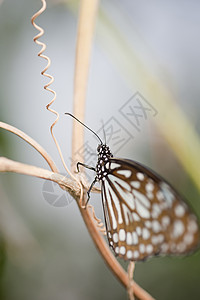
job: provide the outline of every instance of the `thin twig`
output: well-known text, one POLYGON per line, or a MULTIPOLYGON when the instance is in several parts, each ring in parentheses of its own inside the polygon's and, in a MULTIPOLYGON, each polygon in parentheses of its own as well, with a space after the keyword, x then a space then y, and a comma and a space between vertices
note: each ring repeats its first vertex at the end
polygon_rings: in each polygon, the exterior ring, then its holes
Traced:
MULTIPOLYGON (((110 250, 110 249, 105 241, 105 240, 100 233, 91 216, 88 210, 89 209, 83 209, 79 206, 80 211, 88 230, 96 246, 99 251, 105 262, 112 272, 118 279, 128 290, 129 286, 129 279, 128 275, 124 270, 110 250)), ((132 280, 132 291, 139 299, 144 300, 153 300, 155 299, 144 290, 136 283, 132 280)))
MULTIPOLYGON (((91 51, 92 40, 97 9, 98 1, 88 0, 82 0, 81 5, 79 21, 78 35, 77 46, 74 85, 74 115, 83 121, 85 113, 85 106, 86 90, 89 66, 89 59, 91 51)), ((129 279, 127 274, 118 262, 112 253, 98 229, 88 209, 82 209, 81 204, 77 202, 82 216, 89 232, 97 248, 108 266, 121 283, 127 288, 129 287, 129 279)), ((73 122, 72 159, 73 162, 78 160, 83 162, 84 159, 83 154, 76 152, 80 149, 84 142, 84 128, 81 128, 79 124, 73 122)), ((150 295, 134 282, 132 284, 132 288, 136 296, 140 299, 146 300, 150 300, 154 299, 150 295)))
MULTIPOLYGON (((0 172, 14 172, 20 174, 28 175, 53 181, 57 183, 61 186, 68 192, 72 195, 77 202, 79 204, 80 193, 80 189, 76 182, 62 175, 44 169, 29 165, 13 161, 4 157, 0 157, 0 172)), ((94 242, 99 251, 107 264, 112 271, 126 288, 129 284, 129 279, 127 274, 121 266, 117 261, 109 249, 104 239, 100 234, 98 229, 93 220, 88 209, 83 209, 79 206, 79 208, 87 227, 94 242)), ((132 287, 135 294, 139 299, 148 300, 152 300, 154 299, 133 281, 132 287)))
POLYGON ((54 102, 56 99, 56 92, 52 89, 50 87, 54 81, 54 77, 50 74, 46 73, 49 68, 51 64, 51 60, 50 59, 47 55, 43 55, 46 48, 46 44, 44 42, 37 40, 42 37, 44 33, 44 29, 39 26, 35 23, 35 19, 39 16, 45 11, 46 7, 46 0, 41 0, 42 4, 42 7, 32 16, 31 20, 32 24, 39 32, 33 39, 35 43, 41 46, 41 50, 39 51, 38 56, 46 60, 47 61, 47 65, 46 66, 41 73, 44 77, 46 77, 51 80, 45 85, 44 84, 44 89, 48 91, 53 94, 53 98, 46 106, 47 110, 48 110, 57 116, 55 120, 50 127, 50 131, 55 144, 60 156, 62 162, 64 167, 67 172, 79 185, 82 191, 82 186, 79 180, 71 173, 66 164, 64 160, 60 146, 55 136, 54 137, 53 129, 59 119, 59 113, 51 108, 50 107, 54 102))
MULTIPOLYGON (((93 35, 95 24, 96 16, 98 5, 98 0, 82 0, 80 6, 79 19, 77 39, 76 56, 76 60, 74 80, 74 90, 73 111, 74 115, 80 120, 84 121, 86 96, 88 77, 92 45, 93 35)), ((74 121, 73 123, 72 146, 72 162, 82 161, 83 163, 84 159, 83 154, 76 152, 84 145, 84 128, 74 121)))
MULTIPOLYGON (((99 20, 97 28, 97 39, 104 48, 111 60, 118 69, 120 73, 125 79, 130 88, 136 86, 138 91, 155 107, 158 112, 157 116, 153 119, 161 133, 163 135, 170 147, 185 170, 189 175, 200 192, 200 166, 199 162, 200 144, 200 138, 194 126, 187 116, 178 104, 176 100, 170 92, 159 79, 153 76, 150 69, 143 62, 137 52, 135 51, 127 37, 121 31, 111 19, 105 10, 101 7, 99 11, 99 20)), ((69 9, 75 13, 77 9, 77 2, 73 1, 67 2, 69 9)), ((159 73, 165 73, 166 72, 164 68, 159 66, 159 73)))
POLYGON ((132 287, 133 280, 132 280, 133 278, 135 266, 135 263, 132 261, 130 261, 128 267, 128 272, 127 270, 129 281, 129 285, 127 289, 128 295, 130 300, 134 300, 134 295, 132 287))
MULTIPOLYGON (((44 169, 10 160, 4 157, 0 157, 0 172, 15 172, 21 174, 33 176, 53 181, 57 183, 68 191, 76 200, 79 200, 80 196, 81 190, 77 184, 77 180, 72 180, 61 175, 44 169)), ((127 274, 121 266, 113 255, 102 236, 100 234, 98 228, 94 222, 93 218, 92 218, 88 209, 82 209, 79 202, 77 201, 80 211, 82 215, 86 225, 96 246, 107 264, 112 271, 126 288, 129 286, 129 279, 127 274)), ((96 14, 97 2, 90 0, 82 1, 82 12, 84 16, 89 22, 92 29, 93 29, 94 22, 96 14), (89 15, 85 14, 90 11, 89 15)), ((41 153, 44 158, 49 162, 47 158, 47 153, 43 152, 42 148, 38 147, 38 144, 22 133, 22 135, 18 130, 11 128, 9 129, 4 127, 1 128, 7 129, 16 134, 25 140, 41 153)), ((77 116, 84 115, 85 100, 85 88, 81 88, 81 94, 78 96, 76 96, 77 112, 77 116)), ((133 281, 132 286, 135 294, 139 298, 145 300, 150 300, 154 299, 133 281)), ((78 131, 73 131, 75 132, 74 137, 79 141, 80 145, 83 140, 83 130, 79 135, 78 131), (82 137, 80 140, 79 137, 82 137)), ((85 67, 83 63, 83 69, 86 68, 87 69, 89 65, 89 55, 85 55, 85 62, 87 62, 85 67)), ((91 49, 91 38, 89 38, 86 52, 91 49)), ((80 86, 78 84, 76 88, 77 90, 80 86)), ((87 74, 87 72, 82 72, 82 74, 87 74)), ((84 23, 82 19, 81 24, 84 23)), ((75 157, 75 150, 73 154, 75 157)), ((52 168, 52 161, 50 165, 52 168)), ((78 69, 78 66, 75 67, 78 69)), ((53 164, 53 168, 55 167, 53 164)), ((90 31, 87 32, 91 33, 90 31)), ((57 167, 56 170, 57 173, 57 167)))
POLYGON ((31 165, 21 163, 8 159, 4 157, 0 157, 0 172, 14 172, 20 174, 32 176, 52 181, 58 183, 64 189, 72 195, 76 200, 79 199, 80 195, 80 189, 79 187, 74 180, 60 174, 52 172, 48 170, 31 165))
POLYGON ((33 139, 22 131, 13 126, 10 125, 3 122, 0 122, 0 128, 2 128, 18 136, 26 142, 28 143, 40 153, 47 162, 53 172, 58 173, 58 170, 54 162, 48 153, 33 139))

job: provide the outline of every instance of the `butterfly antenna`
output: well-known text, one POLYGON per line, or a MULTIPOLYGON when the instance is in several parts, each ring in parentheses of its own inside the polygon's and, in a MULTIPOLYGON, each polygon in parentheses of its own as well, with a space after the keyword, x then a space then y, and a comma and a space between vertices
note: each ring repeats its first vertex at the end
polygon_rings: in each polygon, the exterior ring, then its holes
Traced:
POLYGON ((102 124, 102 128, 104 136, 105 143, 106 145, 106 136, 104 126, 103 120, 101 120, 102 124))
POLYGON ((65 114, 70 116, 80 123, 81 124, 95 135, 99 140, 102 146, 103 143, 99 136, 98 136, 96 132, 95 132, 90 128, 87 126, 73 115, 70 113, 65 113, 65 114))

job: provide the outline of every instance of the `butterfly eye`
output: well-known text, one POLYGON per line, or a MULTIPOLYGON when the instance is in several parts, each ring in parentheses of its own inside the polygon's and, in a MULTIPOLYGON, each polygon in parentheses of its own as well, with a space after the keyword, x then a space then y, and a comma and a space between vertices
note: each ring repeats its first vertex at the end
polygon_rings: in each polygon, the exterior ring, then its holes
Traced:
POLYGON ((100 143, 97 148, 97 152, 99 153, 101 151, 102 147, 102 145, 100 143))

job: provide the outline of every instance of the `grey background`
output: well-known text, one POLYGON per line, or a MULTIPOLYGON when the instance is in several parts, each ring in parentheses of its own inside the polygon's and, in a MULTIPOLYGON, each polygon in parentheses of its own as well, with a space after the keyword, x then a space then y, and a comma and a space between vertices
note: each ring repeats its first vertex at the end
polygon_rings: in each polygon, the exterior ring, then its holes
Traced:
MULTIPOLYGON (((14 174, 1 174, 0 179, 1 206, 0 211, 1 229, 0 290, 2 299, 60 299, 126 299, 126 291, 108 270, 95 248, 82 220, 75 202, 65 207, 57 208, 48 204, 42 196, 43 180, 14 174)), ((160 78, 173 95, 198 132, 200 127, 199 121, 200 95, 199 75, 200 65, 199 55, 200 35, 199 30, 200 20, 199 16, 200 6, 199 1, 160 1, 139 1, 101 1, 101 7, 132 45, 140 58, 144 61, 151 72, 160 78)), ((6 0, 0 5, 0 63, 1 69, 0 92, 0 119, 24 131, 39 142, 52 156, 63 173, 64 171, 48 129, 55 117, 44 108, 50 100, 52 95, 42 90, 46 80, 39 74, 46 63, 37 57, 38 47, 31 41, 36 32, 30 22, 30 18, 40 6, 40 1, 6 0)), ((77 13, 73 14, 63 1, 51 1, 48 9, 37 21, 45 30, 45 36, 41 39, 47 43, 47 49, 45 53, 51 57, 52 63, 49 71, 56 78, 53 87, 57 93, 57 100, 53 108, 61 113, 60 121, 55 130, 67 163, 70 164, 71 146, 71 128, 72 120, 62 113, 72 110, 73 79, 77 25, 77 13)), ((137 87, 130 88, 110 58, 96 35, 93 51, 88 89, 85 123, 94 130, 101 128, 101 118, 105 122, 110 118, 117 115, 120 107, 137 91, 137 87)), ((136 265, 135 280, 157 299, 199 299, 200 252, 185 258, 156 258, 136 265)), ((150 117, 138 135, 121 149, 119 156, 140 161, 156 170, 175 186, 192 204, 200 216, 199 195, 194 185, 155 126, 150 117)), ((1 155, 26 163, 48 168, 43 159, 30 147, 14 135, 0 131, 1 155)), ((102 215, 100 196, 94 195, 91 200, 99 217, 102 215)), ((96 142, 88 131, 85 139, 90 141, 95 148, 96 142)), ((126 129, 131 131, 132 127, 127 125, 126 129)))

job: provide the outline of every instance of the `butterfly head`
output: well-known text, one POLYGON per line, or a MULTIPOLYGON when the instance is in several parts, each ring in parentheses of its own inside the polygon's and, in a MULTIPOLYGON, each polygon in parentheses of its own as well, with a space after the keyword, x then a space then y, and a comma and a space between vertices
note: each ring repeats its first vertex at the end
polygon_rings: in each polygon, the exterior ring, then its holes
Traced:
POLYGON ((104 160, 108 159, 109 157, 113 157, 112 153, 111 152, 109 147, 105 144, 99 144, 97 148, 97 150, 98 158, 104 160))

